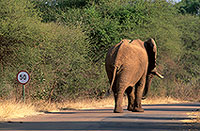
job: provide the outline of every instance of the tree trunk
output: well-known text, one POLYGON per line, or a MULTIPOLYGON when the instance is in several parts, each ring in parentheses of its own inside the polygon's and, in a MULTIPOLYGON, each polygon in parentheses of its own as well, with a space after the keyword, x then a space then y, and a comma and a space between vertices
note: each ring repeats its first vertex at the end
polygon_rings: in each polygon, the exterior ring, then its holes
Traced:
POLYGON ((49 103, 51 103, 53 92, 56 86, 56 83, 58 82, 55 81, 52 88, 51 89, 51 90, 49 94, 49 103))

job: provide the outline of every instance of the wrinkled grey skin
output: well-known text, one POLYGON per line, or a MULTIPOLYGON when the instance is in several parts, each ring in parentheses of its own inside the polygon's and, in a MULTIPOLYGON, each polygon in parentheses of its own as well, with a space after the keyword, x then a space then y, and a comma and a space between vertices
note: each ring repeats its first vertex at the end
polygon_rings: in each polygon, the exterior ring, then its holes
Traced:
POLYGON ((161 78, 164 78, 157 72, 156 67, 156 62, 157 48, 154 40, 150 39, 145 42, 142 41, 138 39, 132 41, 124 39, 121 42, 114 46, 110 48, 107 54, 106 59, 106 63, 105 63, 107 75, 111 86, 110 88, 113 90, 115 101, 115 107, 114 111, 115 113, 119 113, 123 112, 122 104, 124 91, 126 93, 128 97, 128 110, 131 111, 138 112, 142 112, 144 111, 142 107, 141 102, 142 98, 145 98, 147 94, 150 87, 153 76, 156 75, 161 78))

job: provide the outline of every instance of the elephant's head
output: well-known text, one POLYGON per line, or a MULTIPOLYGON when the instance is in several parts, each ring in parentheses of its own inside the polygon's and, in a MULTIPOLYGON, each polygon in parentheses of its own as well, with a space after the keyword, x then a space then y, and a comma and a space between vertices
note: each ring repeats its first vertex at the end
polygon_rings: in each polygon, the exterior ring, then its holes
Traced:
POLYGON ((157 72, 156 65, 157 48, 155 41, 151 38, 145 42, 144 41, 144 45, 148 55, 148 62, 149 62, 147 75, 146 78, 146 82, 144 91, 143 96, 144 100, 148 92, 151 85, 151 82, 154 75, 158 76, 160 78, 165 78, 157 72))

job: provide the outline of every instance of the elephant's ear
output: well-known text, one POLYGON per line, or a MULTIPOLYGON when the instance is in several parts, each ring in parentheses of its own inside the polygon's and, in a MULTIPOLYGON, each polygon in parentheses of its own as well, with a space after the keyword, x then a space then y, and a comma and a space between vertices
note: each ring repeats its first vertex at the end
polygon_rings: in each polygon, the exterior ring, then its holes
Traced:
POLYGON ((151 71, 155 69, 156 65, 156 59, 157 51, 157 47, 155 41, 151 38, 149 39, 145 42, 144 41, 144 45, 146 49, 148 56, 149 63, 148 70, 148 71, 152 72, 151 71))

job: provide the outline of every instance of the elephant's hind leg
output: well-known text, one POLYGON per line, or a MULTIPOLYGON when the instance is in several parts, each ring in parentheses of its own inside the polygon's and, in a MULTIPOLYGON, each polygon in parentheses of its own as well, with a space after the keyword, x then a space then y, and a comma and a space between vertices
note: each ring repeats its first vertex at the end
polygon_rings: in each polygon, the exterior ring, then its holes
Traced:
POLYGON ((133 111, 134 106, 134 102, 135 98, 133 87, 129 86, 131 87, 129 87, 126 89, 126 93, 128 98, 128 105, 127 110, 129 111, 133 111))
POLYGON ((125 91, 125 86, 124 86, 117 84, 116 88, 113 88, 114 95, 115 101, 115 106, 114 113, 122 113, 123 111, 122 105, 123 101, 123 95, 125 91))
POLYGON ((144 108, 143 110, 141 103, 143 92, 145 85, 145 83, 146 79, 145 74, 137 83, 135 86, 135 99, 133 112, 144 112, 144 108))
POLYGON ((123 94, 121 93, 114 92, 115 102, 115 106, 114 113, 122 113, 123 111, 122 104, 123 98, 123 94))

